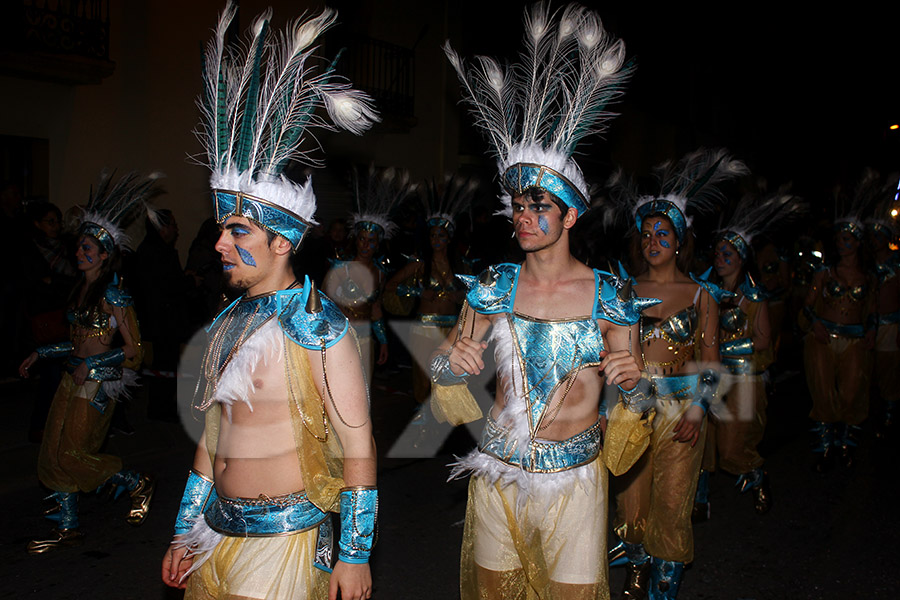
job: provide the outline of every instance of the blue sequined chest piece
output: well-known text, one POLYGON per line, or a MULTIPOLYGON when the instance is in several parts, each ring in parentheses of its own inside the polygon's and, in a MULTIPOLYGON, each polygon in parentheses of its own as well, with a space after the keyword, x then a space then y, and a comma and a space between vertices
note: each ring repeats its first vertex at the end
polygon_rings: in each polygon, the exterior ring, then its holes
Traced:
POLYGON ((601 332, 595 320, 588 318, 579 320, 547 321, 536 319, 513 312, 512 322, 528 393, 530 429, 534 433, 540 429, 551 399, 558 388, 570 382, 581 368, 599 365, 601 352, 604 348, 601 332))

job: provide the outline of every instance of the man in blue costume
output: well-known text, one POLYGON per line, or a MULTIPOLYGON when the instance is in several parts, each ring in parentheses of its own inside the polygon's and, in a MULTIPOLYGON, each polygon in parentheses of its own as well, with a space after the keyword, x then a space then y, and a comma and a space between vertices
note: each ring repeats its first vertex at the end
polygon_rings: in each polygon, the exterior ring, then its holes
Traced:
POLYGON ((478 67, 468 70, 449 44, 444 48, 463 85, 464 94, 497 155, 505 205, 526 258, 523 264, 498 264, 467 280, 470 289, 457 326, 432 359, 433 405, 437 418, 459 423, 480 418, 480 411, 464 385, 466 376, 484 370, 483 351, 493 341, 498 372, 497 391, 479 447, 457 463, 454 475, 472 472, 461 562, 461 597, 465 600, 492 598, 609 599, 606 561, 607 473, 603 434, 606 421, 599 404, 604 385, 618 385, 628 405, 639 405, 650 393, 640 359, 631 353, 641 308, 654 302, 635 298, 624 280, 582 264, 571 255, 568 238, 573 224, 590 206, 588 186, 571 153, 584 135, 601 132, 611 115, 605 107, 619 92, 628 72, 622 42, 606 34, 597 15, 573 4, 552 16, 544 3, 525 11, 526 47, 522 63, 505 68, 491 58, 479 57, 478 67))
POLYGON ((277 43, 267 40, 269 12, 254 20, 250 42, 239 50, 224 48, 224 37, 236 9, 228 3, 205 60, 207 87, 201 103, 205 116, 202 139, 206 141, 217 221, 223 229, 215 248, 221 255, 226 282, 244 293, 216 318, 209 330, 210 340, 203 362, 204 393, 196 408, 206 413, 206 427, 197 449, 176 522, 174 539, 162 562, 162 578, 168 586, 187 588, 186 598, 335 599, 362 600, 372 595, 368 559, 375 540, 377 502, 375 453, 365 381, 354 334, 339 309, 306 279, 301 286, 295 278, 290 261, 311 225, 316 205, 311 183, 295 184, 279 174, 288 157, 296 157, 305 128, 325 120, 309 121, 316 106, 324 106, 334 124, 360 134, 377 118, 368 106, 368 98, 341 82, 329 82, 329 71, 315 75, 309 44, 337 18, 329 9, 314 17, 292 23, 277 43), (341 513, 337 560, 332 569, 332 511, 341 513), (288 89, 272 89, 276 61, 288 89), (260 60, 271 51, 279 60, 260 60), (265 117, 252 118, 257 107, 265 117))

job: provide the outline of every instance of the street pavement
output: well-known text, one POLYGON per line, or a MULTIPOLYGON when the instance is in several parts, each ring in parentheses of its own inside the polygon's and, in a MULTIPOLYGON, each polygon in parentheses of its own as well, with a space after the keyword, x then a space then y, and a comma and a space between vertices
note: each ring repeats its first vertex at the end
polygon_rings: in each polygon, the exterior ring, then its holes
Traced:
MULTIPOLYGON (((891 554, 898 532, 897 442, 877 440, 867 428, 856 466, 820 475, 812 472, 806 416, 810 403, 801 375, 785 376, 770 403, 768 432, 762 448, 775 502, 769 515, 755 515, 750 496, 736 493, 733 476, 717 473, 711 481, 712 520, 695 526, 695 560, 686 572, 679 599, 897 599, 900 575, 891 554)), ((0 534, 0 599, 28 597, 55 599, 82 598, 151 599, 180 598, 182 593, 166 588, 160 581, 160 567, 192 457, 199 422, 186 411, 179 423, 147 419, 147 397, 140 392, 125 406, 134 434, 113 433, 105 450, 123 457, 127 466, 155 474, 159 481, 151 515, 138 529, 126 524, 127 496, 112 504, 95 494, 83 494, 80 524, 86 536, 83 544, 34 557, 24 551, 29 538, 48 532, 52 524, 41 517, 45 492, 38 484, 35 468, 39 446, 26 440, 34 383, 13 379, 0 383, 0 402, 3 408, 0 472, 0 501, 4 525, 0 534)), ((407 425, 415 415, 408 367, 376 375, 372 388, 373 421, 379 450, 380 527, 378 544, 372 562, 376 599, 456 599, 458 560, 467 489, 465 481, 446 481, 454 454, 465 453, 475 443, 471 433, 461 427, 445 438, 445 432, 407 425), (440 438, 418 444, 416 437, 440 438)), ((622 568, 610 570, 612 598, 620 598, 623 581, 622 568)), ((181 393, 178 405, 188 405, 181 393)))

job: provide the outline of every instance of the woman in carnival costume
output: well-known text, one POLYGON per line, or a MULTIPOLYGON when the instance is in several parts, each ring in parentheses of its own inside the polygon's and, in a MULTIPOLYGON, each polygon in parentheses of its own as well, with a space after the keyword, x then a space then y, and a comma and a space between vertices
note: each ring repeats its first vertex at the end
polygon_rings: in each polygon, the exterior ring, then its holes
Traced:
POLYGON ((764 462, 757 449, 765 431, 767 398, 764 372, 773 363, 774 335, 771 326, 767 296, 750 275, 753 263, 753 241, 758 235, 802 211, 802 206, 793 195, 783 193, 761 199, 755 196, 745 197, 738 205, 726 227, 718 234, 714 247, 714 268, 720 279, 722 287, 733 295, 720 305, 719 350, 725 373, 722 383, 721 401, 715 404, 708 430, 706 455, 698 486, 695 516, 702 520, 709 519, 708 481, 717 461, 723 470, 738 476, 737 486, 741 492, 752 491, 756 513, 763 514, 769 511, 771 500, 767 476, 762 467, 764 462))
POLYGON ((873 367, 874 387, 878 394, 877 403, 871 404, 870 413, 876 420, 876 435, 884 437, 893 427, 900 400, 900 252, 892 248, 898 237, 896 222, 891 213, 898 191, 898 177, 896 173, 885 181, 870 218, 865 221, 867 240, 874 262, 876 285, 875 296, 876 332, 873 367))
POLYGON ((81 276, 72 294, 68 315, 71 331, 71 341, 39 347, 23 362, 18 371, 27 378, 29 369, 39 358, 66 357, 62 380, 52 402, 44 431, 38 463, 38 475, 41 483, 53 491, 54 505, 45 515, 58 523, 49 538, 30 541, 27 551, 36 554, 79 542, 83 536, 79 529, 78 494, 109 485, 114 498, 128 490, 132 506, 127 519, 131 525, 141 525, 148 513, 155 486, 153 478, 131 470, 123 470, 120 457, 101 453, 117 400, 127 397, 127 387, 137 381, 135 372, 142 360, 141 338, 132 300, 116 273, 121 257, 121 249, 129 242, 123 227, 148 210, 146 200, 158 191, 156 176, 142 177, 132 172, 115 181, 105 172, 85 211, 80 228, 76 260, 81 276))
POLYGON ((373 363, 384 364, 388 358, 388 340, 382 305, 382 295, 388 270, 387 259, 378 253, 382 243, 390 239, 398 228, 388 215, 392 208, 415 190, 415 185, 409 183, 409 174, 390 168, 377 171, 372 167, 369 171, 364 190, 360 190, 357 173, 353 173, 353 179, 358 211, 351 216, 351 229, 355 247, 355 256, 349 260, 332 260, 332 268, 326 276, 323 286, 327 294, 337 303, 356 331, 360 346, 363 364, 370 381, 373 371, 373 363), (374 345, 377 340, 379 348, 378 357, 375 362, 374 345))
POLYGON ((270 30, 271 10, 253 19, 245 45, 226 45, 225 38, 238 7, 229 1, 205 53, 200 136, 206 151, 216 218, 222 229, 215 248, 221 256, 225 282, 243 293, 213 321, 202 365, 202 393, 193 407, 205 413, 205 423, 175 523, 173 539, 163 559, 161 573, 166 586, 186 588, 186 599, 264 598, 271 600, 340 598, 362 600, 371 597, 370 553, 374 544, 378 501, 375 452, 364 373, 352 328, 339 309, 306 278, 301 286, 292 270, 292 257, 315 222, 316 201, 310 177, 298 184, 282 174, 290 160, 317 163, 302 149, 312 127, 341 128, 360 135, 378 119, 369 99, 313 56, 315 40, 338 19, 332 9, 290 22, 282 33, 270 30), (330 512, 342 515, 339 534, 335 533, 330 512), (337 562, 332 561, 332 541, 339 536, 337 562))
POLYGON ((457 424, 478 419, 482 413, 467 389, 466 377, 485 368, 483 353, 491 342, 497 367, 497 390, 478 448, 457 462, 453 477, 471 473, 462 552, 460 582, 462 599, 609 599, 606 553, 607 467, 603 464, 629 464, 624 452, 611 457, 610 450, 631 438, 617 423, 641 424, 639 412, 610 420, 604 444, 600 397, 604 384, 619 385, 629 407, 647 399, 647 381, 631 346, 641 309, 658 301, 635 298, 625 281, 609 273, 590 268, 570 254, 570 230, 590 206, 588 186, 572 154, 586 135, 601 133, 612 116, 607 104, 620 95, 629 72, 623 42, 606 33, 597 14, 573 3, 552 15, 546 3, 538 3, 525 11, 525 49, 519 62, 508 67, 482 56, 469 68, 448 44, 444 48, 459 77, 477 124, 485 130, 497 161, 503 192, 501 198, 526 258, 521 264, 495 264, 476 277, 465 277, 469 289, 458 325, 432 358, 433 406, 436 418, 457 424))
POLYGON ((868 415, 869 391, 873 347, 875 343, 876 323, 874 300, 875 282, 863 257, 865 250, 863 245, 865 231, 862 214, 879 186, 877 175, 868 171, 858 185, 849 204, 835 220, 833 241, 837 261, 819 269, 813 277, 801 316, 801 326, 808 329, 804 342, 804 365, 813 406, 809 416, 813 421, 815 469, 821 473, 833 467, 835 452, 839 453, 842 462, 848 467, 852 464, 861 424, 868 415))
POLYGON ((650 405, 653 413, 650 446, 638 462, 617 483, 615 529, 622 543, 610 551, 611 557, 624 552, 628 562, 624 598, 676 598, 685 565, 693 559, 693 540, 690 520, 705 440, 705 415, 719 386, 718 304, 727 294, 708 280, 711 269, 699 277, 686 274, 693 257, 692 213, 712 210, 720 197, 714 184, 747 172, 743 164, 729 157, 724 151, 699 151, 658 167, 659 193, 643 197, 621 174, 613 176, 611 196, 620 206, 632 206, 638 236, 632 246, 638 274, 634 286, 635 294, 662 299, 662 303, 645 311, 641 323, 640 343, 643 361, 652 378, 656 394, 650 405))
POLYGON ((415 259, 399 270, 387 284, 386 290, 403 299, 417 300, 416 321, 411 328, 409 346, 413 359, 413 395, 420 406, 429 398, 431 381, 426 371, 429 358, 435 347, 443 341, 456 324, 460 306, 465 296, 465 286, 455 277, 458 271, 451 259, 451 247, 456 231, 456 219, 469 207, 478 183, 456 176, 447 176, 441 188, 434 182, 427 188, 426 221, 428 236, 428 245, 421 259, 415 259))

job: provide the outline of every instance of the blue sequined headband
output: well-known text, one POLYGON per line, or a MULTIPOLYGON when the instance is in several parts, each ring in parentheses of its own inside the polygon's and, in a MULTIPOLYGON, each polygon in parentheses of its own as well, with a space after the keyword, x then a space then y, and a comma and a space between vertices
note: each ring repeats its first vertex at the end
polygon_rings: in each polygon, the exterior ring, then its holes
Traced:
POLYGON ((213 195, 216 211, 215 220, 221 224, 230 216, 236 216, 245 217, 257 223, 262 227, 280 236, 285 237, 291 244, 295 253, 298 249, 303 239, 312 224, 292 212, 260 198, 250 196, 241 192, 226 190, 213 190, 213 195))
POLYGON ((744 238, 734 231, 726 231, 721 235, 720 239, 730 243, 737 251, 743 261, 748 259, 750 248, 744 238))
POLYGON ((89 235, 97 240, 105 251, 109 254, 113 252, 116 246, 113 236, 104 227, 92 222, 83 222, 80 228, 80 233, 83 235, 89 235))
POLYGON ((846 231, 850 233, 858 240, 862 240, 864 235, 863 228, 858 224, 852 221, 840 221, 834 224, 834 228, 835 232, 846 231))
POLYGON ((376 234, 379 240, 383 239, 385 233, 385 229, 380 225, 376 223, 369 221, 358 221, 354 224, 354 228, 358 231, 362 230, 371 232, 376 234))
POLYGON ((523 163, 517 163, 506 170, 503 176, 503 187, 513 196, 518 196, 523 194, 531 188, 539 188, 551 193, 558 198, 567 206, 576 209, 579 217, 591 207, 582 193, 564 176, 551 168, 542 165, 523 163))
POLYGON ((661 214, 667 217, 672 224, 679 242, 683 242, 688 226, 685 216, 675 203, 661 198, 656 198, 641 205, 637 208, 635 216, 637 229, 641 229, 643 219, 654 214, 661 214))

